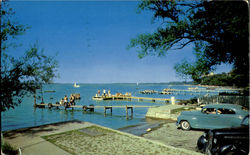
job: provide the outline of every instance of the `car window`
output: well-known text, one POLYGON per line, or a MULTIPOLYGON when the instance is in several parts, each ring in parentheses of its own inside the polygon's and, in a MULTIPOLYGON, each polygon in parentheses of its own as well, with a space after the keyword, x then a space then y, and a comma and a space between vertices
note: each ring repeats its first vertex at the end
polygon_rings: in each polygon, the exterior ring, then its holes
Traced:
POLYGON ((202 113, 211 114, 216 114, 216 109, 214 108, 203 108, 202 111, 202 113))
POLYGON ((235 114, 235 111, 231 109, 223 108, 219 108, 217 111, 218 114, 235 114))

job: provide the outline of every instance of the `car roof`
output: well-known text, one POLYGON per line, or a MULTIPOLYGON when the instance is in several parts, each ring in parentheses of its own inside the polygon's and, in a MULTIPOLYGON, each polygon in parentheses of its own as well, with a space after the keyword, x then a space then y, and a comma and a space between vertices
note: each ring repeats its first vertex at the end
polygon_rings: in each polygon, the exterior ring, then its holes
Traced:
POLYGON ((235 104, 209 104, 203 107, 206 108, 230 108, 233 109, 231 108, 236 109, 242 109, 242 106, 235 104))

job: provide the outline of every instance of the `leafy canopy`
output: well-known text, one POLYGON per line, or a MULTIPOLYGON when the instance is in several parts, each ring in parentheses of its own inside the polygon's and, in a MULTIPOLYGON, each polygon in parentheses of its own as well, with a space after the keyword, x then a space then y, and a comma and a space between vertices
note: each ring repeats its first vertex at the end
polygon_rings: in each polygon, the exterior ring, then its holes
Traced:
POLYGON ((216 69, 216 65, 223 63, 233 64, 234 70, 236 73, 245 75, 243 83, 248 84, 249 73, 245 73, 249 70, 249 62, 248 51, 249 44, 248 35, 249 37, 248 28, 249 17, 248 4, 244 1, 169 1, 161 0, 157 1, 153 0, 145 0, 140 3, 139 6, 140 11, 145 10, 151 10, 154 14, 154 20, 161 21, 161 23, 155 32, 151 34, 149 33, 139 35, 131 40, 129 47, 138 49, 138 56, 142 58, 148 55, 155 55, 162 56, 172 49, 181 49, 190 44, 194 44, 194 52, 197 58, 195 62, 190 62, 186 60, 182 63, 176 65, 175 68, 178 74, 184 77, 190 76, 195 80, 200 80, 201 76, 216 69))
MULTIPOLYGON (((39 50, 38 45, 36 44, 27 49, 23 56, 18 57, 13 54, 14 50, 16 50, 15 45, 15 40, 18 35, 24 34, 29 27, 19 24, 13 20, 15 12, 7 4, 7 2, 2 2, 1 9, 1 71, 1 79, 0 84, 1 94, 0 99, 1 105, 0 110, 4 111, 10 108, 14 108, 16 106, 21 103, 23 96, 30 94, 35 93, 37 89, 41 88, 42 84, 52 82, 52 80, 56 75, 57 61, 55 61, 53 57, 47 56, 43 53, 43 50, 39 50)), ((21 52, 23 51, 15 51, 15 53, 21 52)))

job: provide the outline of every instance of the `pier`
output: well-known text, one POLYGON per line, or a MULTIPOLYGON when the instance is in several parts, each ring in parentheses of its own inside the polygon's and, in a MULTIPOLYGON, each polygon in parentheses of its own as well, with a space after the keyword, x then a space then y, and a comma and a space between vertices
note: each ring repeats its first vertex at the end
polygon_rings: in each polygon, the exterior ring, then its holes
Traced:
POLYGON ((66 106, 58 104, 54 104, 50 103, 48 104, 34 104, 34 107, 37 108, 46 108, 46 107, 50 109, 53 108, 59 109, 59 107, 61 107, 65 109, 66 110, 68 108, 72 108, 73 111, 75 107, 76 108, 79 108, 83 110, 83 111, 87 111, 94 112, 94 109, 97 108, 103 108, 104 110, 104 116, 106 116, 107 109, 108 110, 110 110, 110 114, 112 115, 113 108, 125 108, 126 112, 127 119, 128 117, 128 111, 130 110, 131 117, 133 114, 133 109, 136 108, 143 108, 160 107, 158 106, 152 106, 136 105, 124 105, 108 106, 96 106, 92 105, 92 104, 88 106, 86 105, 78 105, 66 106))
POLYGON ((213 94, 225 92, 228 93, 233 93, 238 91, 241 89, 212 89, 196 88, 182 89, 178 89, 164 88, 166 89, 162 89, 164 90, 158 93, 161 94, 165 94, 170 95, 168 94, 183 95, 194 95, 209 94, 213 94))
MULTIPOLYGON (((155 98, 145 97, 141 97, 125 96, 112 96, 110 97, 106 96, 95 96, 91 98, 94 100, 130 100, 130 102, 133 98, 133 100, 142 101, 147 100, 145 101, 150 101, 154 102, 159 101, 164 101, 166 103, 171 103, 169 102, 173 100, 172 99, 166 98, 155 98)), ((177 100, 179 99, 174 99, 177 100)))

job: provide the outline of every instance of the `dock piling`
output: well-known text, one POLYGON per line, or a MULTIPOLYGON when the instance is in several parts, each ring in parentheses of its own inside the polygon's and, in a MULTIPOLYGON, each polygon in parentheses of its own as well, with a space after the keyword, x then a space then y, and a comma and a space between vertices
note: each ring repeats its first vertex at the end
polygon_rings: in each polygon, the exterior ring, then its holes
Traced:
POLYGON ((131 111, 131 117, 133 114, 133 107, 129 106, 126 105, 125 109, 126 107, 126 115, 128 118, 128 109, 132 110, 131 111))
POLYGON ((111 114, 112 116, 112 107, 108 106, 104 106, 104 113, 106 116, 106 110, 109 109, 110 109, 111 114))
POLYGON ((36 95, 34 95, 34 107, 36 107, 36 95))

